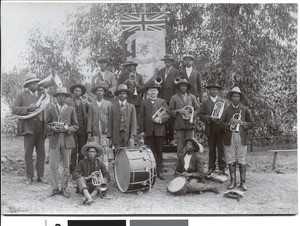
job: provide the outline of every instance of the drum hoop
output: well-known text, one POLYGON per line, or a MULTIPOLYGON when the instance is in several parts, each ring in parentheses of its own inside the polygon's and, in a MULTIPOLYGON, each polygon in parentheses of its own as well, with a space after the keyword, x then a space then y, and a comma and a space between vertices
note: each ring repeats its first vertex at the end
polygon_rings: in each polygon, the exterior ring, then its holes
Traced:
POLYGON ((173 192, 169 190, 169 186, 168 184, 167 190, 172 194, 176 196, 176 195, 178 196, 182 195, 186 192, 187 188, 187 183, 186 183, 187 181, 185 177, 179 176, 181 177, 176 177, 171 180, 169 184, 173 181, 176 180, 180 179, 184 179, 185 180, 185 184, 179 189, 178 190, 173 192))

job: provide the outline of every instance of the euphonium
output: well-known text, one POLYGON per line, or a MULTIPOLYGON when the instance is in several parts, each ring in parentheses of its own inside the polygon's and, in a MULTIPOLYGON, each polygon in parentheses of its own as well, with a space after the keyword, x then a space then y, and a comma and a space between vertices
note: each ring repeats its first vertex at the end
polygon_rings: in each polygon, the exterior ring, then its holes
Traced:
POLYGON ((95 186, 100 186, 100 190, 103 191, 107 191, 108 187, 107 189, 107 183, 105 182, 101 171, 95 171, 91 174, 92 178, 92 184, 95 186))
POLYGON ((221 117, 224 109, 225 103, 220 101, 218 102, 216 102, 213 109, 211 116, 213 118, 218 119, 222 118, 221 117))
POLYGON ((161 76, 157 76, 155 79, 155 83, 156 85, 160 85, 163 81, 163 80, 161 76))
MULTIPOLYGON (((236 122, 232 122, 230 125, 230 130, 234 132, 239 132, 240 123, 236 122)), ((232 119, 241 120, 241 114, 242 110, 240 110, 240 113, 235 113, 232 117, 232 119)))

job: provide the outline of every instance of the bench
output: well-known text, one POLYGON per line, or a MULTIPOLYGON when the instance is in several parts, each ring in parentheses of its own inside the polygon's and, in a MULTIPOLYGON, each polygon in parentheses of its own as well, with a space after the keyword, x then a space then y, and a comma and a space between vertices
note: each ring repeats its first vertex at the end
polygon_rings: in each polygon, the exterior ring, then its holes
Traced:
POLYGON ((290 149, 286 150, 269 150, 269 152, 274 153, 273 155, 273 159, 272 170, 275 170, 276 166, 276 164, 277 156, 278 152, 297 152, 297 149, 290 149))

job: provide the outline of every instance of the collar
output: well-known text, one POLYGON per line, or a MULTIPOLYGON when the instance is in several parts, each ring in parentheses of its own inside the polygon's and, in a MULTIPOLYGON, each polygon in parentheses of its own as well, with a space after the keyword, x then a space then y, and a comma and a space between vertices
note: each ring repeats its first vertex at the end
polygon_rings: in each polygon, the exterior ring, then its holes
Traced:
POLYGON ((30 90, 28 90, 32 96, 36 96, 37 97, 38 96, 38 92, 37 91, 33 92, 30 90))
POLYGON ((121 107, 122 103, 124 106, 127 102, 127 100, 124 100, 123 102, 120 100, 119 99, 119 104, 121 107))
POLYGON ((100 106, 103 100, 103 99, 100 101, 96 100, 97 105, 100 106))
POLYGON ((192 71, 193 69, 193 67, 186 67, 186 71, 192 71))
POLYGON ((239 104, 236 106, 235 107, 232 103, 232 107, 235 109, 236 109, 241 105, 239 104))
POLYGON ((149 100, 152 101, 156 101, 157 99, 157 97, 153 99, 152 100, 149 96, 149 100))
POLYGON ((210 96, 210 99, 214 102, 216 102, 218 98, 218 95, 215 97, 210 96))
POLYGON ((65 103, 63 106, 61 106, 58 104, 56 104, 59 110, 67 106, 66 105, 65 103))

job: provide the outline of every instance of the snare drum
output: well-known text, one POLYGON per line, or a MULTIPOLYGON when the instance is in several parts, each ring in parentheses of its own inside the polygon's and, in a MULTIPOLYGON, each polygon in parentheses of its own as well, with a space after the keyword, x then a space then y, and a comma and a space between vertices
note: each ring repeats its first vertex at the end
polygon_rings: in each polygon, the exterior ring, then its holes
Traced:
POLYGON ((156 164, 154 156, 151 150, 146 146, 139 147, 130 147, 122 148, 118 149, 115 159, 114 173, 116 182, 119 190, 122 192, 131 192, 143 190, 149 190, 154 185, 156 176, 156 164))
POLYGON ((187 189, 187 184, 186 186, 187 181, 185 177, 176 177, 170 181, 168 185, 167 190, 174 195, 180 196, 181 195, 185 194, 187 189))

